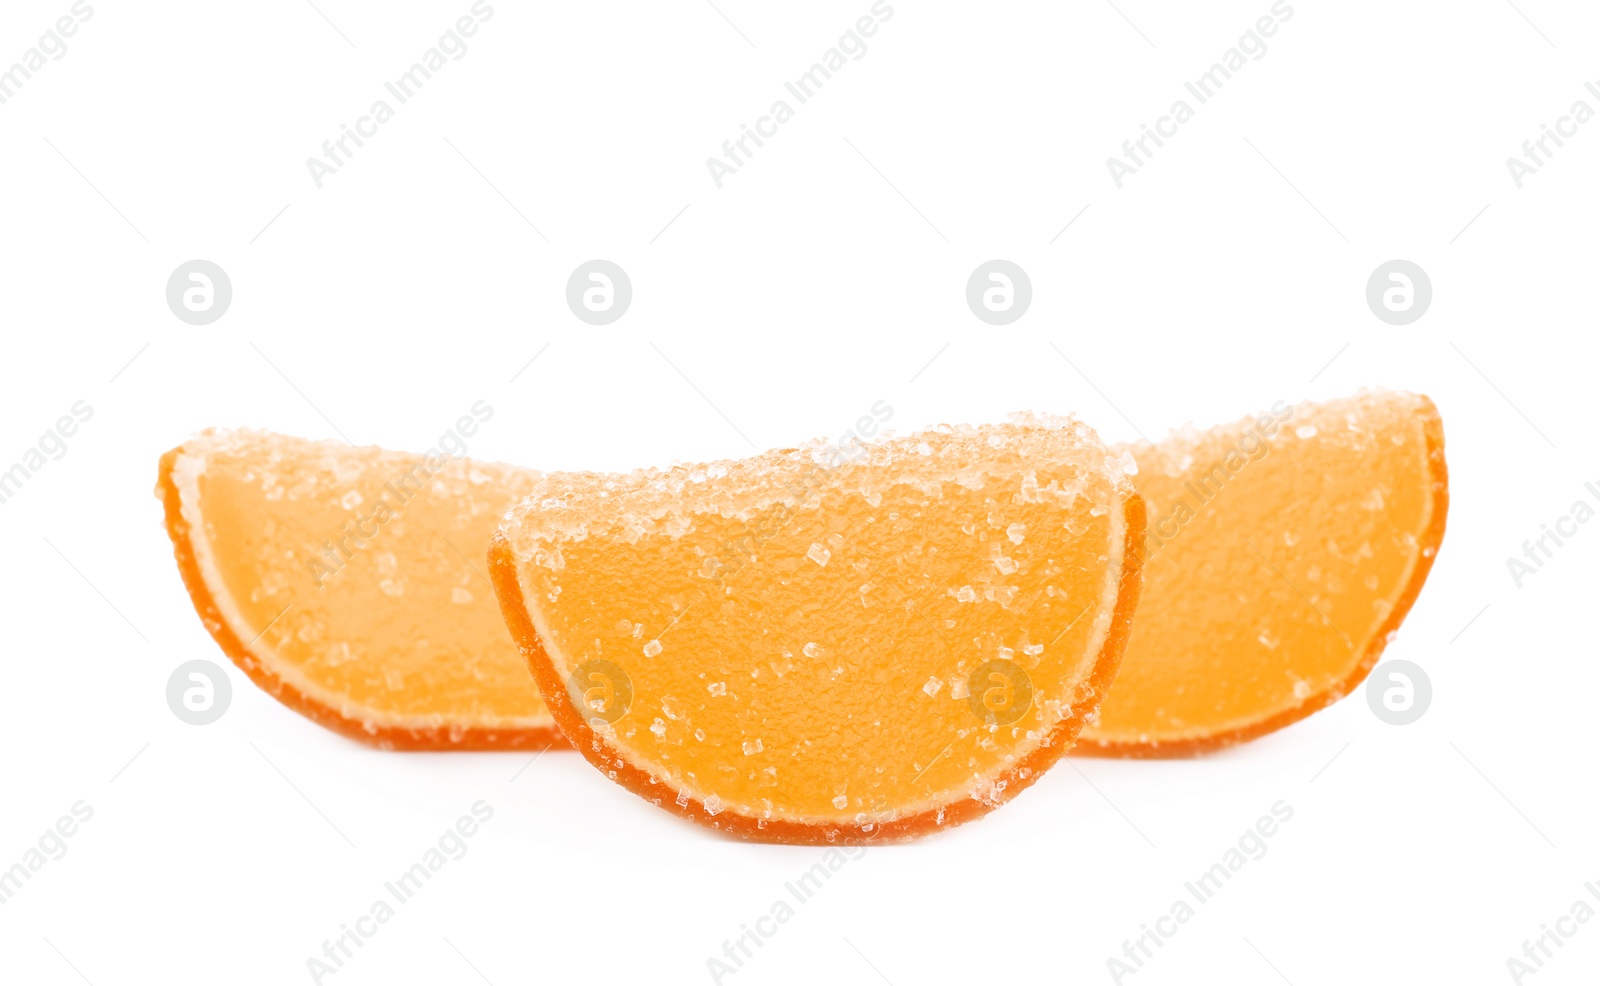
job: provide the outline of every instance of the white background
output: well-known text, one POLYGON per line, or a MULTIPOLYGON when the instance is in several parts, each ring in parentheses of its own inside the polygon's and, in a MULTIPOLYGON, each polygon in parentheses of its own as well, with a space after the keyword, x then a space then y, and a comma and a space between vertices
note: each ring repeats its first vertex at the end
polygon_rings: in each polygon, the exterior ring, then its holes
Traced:
MULTIPOLYGON (((1106 964, 1277 800, 1294 819, 1128 983, 1511 982, 1506 961, 1598 882, 1594 608, 1600 524, 1590 524, 1518 589, 1505 563, 1600 481, 1594 426, 1597 120, 1518 190, 1504 163, 1600 79, 1600 12, 1585 3, 1303 3, 1253 60, 1119 191, 1104 165, 1269 9, 1269 1, 894 4, 894 18, 719 191, 705 165, 870 8, 869 0, 760 3, 494 4, 493 19, 319 191, 304 166, 470 7, 468 1, 222 3, 97 4, 68 47, 0 108, 0 467, 10 465, 80 398, 95 416, 0 512, 5 645, 0 665, 0 868, 14 863, 77 800, 95 815, 0 912, 0 980, 21 983, 299 983, 320 951, 479 798, 496 814, 469 846, 327 983, 712 982, 706 960, 765 913, 822 850, 736 844, 678 821, 605 780, 575 754, 399 755, 357 747, 278 705, 233 669, 234 705, 214 726, 185 726, 165 705, 166 678, 183 660, 221 659, 183 592, 152 491, 158 454, 202 427, 246 425, 420 451, 479 398, 495 406, 471 453, 545 469, 613 468, 726 456, 842 433, 881 399, 901 432, 1028 409, 1078 413, 1116 440, 1378 384, 1430 393, 1445 418, 1452 497, 1448 534, 1429 583, 1386 657, 1417 661, 1433 679, 1434 704, 1415 726, 1385 726, 1359 694, 1285 731, 1223 755, 1183 763, 1072 759, 987 819, 917 844, 873 849, 846 866, 730 983, 1112 982, 1106 964), (585 326, 564 305, 567 275, 595 256, 619 262, 633 278, 633 308, 609 327, 585 326), (978 322, 962 297, 971 270, 995 256, 1023 265, 1035 285, 1031 311, 1007 328, 978 322), (200 257, 232 275, 233 307, 211 327, 182 324, 163 301, 168 274, 200 257), (1420 322, 1392 328, 1365 307, 1367 275, 1393 257, 1427 269, 1435 298, 1420 322)), ((0 10, 0 67, 23 54, 70 3, 8 0, 0 10)), ((1600 921, 1590 922, 1530 982, 1591 982, 1600 968, 1600 921)))

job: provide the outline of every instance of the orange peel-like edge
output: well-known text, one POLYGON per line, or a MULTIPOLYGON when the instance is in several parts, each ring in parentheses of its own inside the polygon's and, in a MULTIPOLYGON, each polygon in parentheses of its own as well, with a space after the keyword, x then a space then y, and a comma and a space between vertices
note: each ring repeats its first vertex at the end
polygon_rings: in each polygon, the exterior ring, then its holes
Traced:
POLYGON ((366 725, 312 699, 261 664, 225 620, 201 572, 192 539, 194 534, 183 514, 179 490, 173 478, 174 463, 183 450, 181 446, 165 452, 160 461, 158 487, 164 507, 165 522, 181 577, 199 617, 219 647, 256 685, 289 708, 324 727, 359 742, 385 750, 418 751, 470 751, 538 749, 567 746, 565 738, 553 727, 495 728, 476 726, 407 727, 366 725))
POLYGON ((1392 610, 1370 639, 1359 662, 1346 677, 1294 707, 1280 711, 1256 723, 1199 738, 1145 743, 1109 740, 1089 740, 1075 751, 1078 755, 1132 759, 1161 759, 1194 757, 1216 752, 1280 730, 1338 701, 1358 687, 1366 679, 1419 596, 1443 542, 1449 503, 1448 478, 1442 417, 1432 399, 1420 394, 1424 406, 1422 411, 1433 508, 1429 525, 1420 537, 1418 561, 1409 580, 1392 610))
POLYGON ((629 790, 666 811, 731 836, 752 842, 810 845, 854 845, 908 841, 976 819, 1015 797, 1071 749, 1088 715, 1094 714, 1113 681, 1126 647, 1141 589, 1146 513, 1143 499, 1131 492, 1124 501, 1125 551, 1110 628, 1087 680, 1087 694, 1038 747, 994 778, 1002 793, 990 804, 968 798, 876 825, 870 834, 853 827, 811 824, 782 819, 760 820, 726 811, 711 813, 693 796, 680 805, 675 797, 664 797, 671 789, 621 754, 611 751, 579 712, 538 635, 525 602, 512 546, 502 530, 493 537, 488 556, 489 574, 510 631, 528 664, 547 706, 569 741, 593 766, 629 790))

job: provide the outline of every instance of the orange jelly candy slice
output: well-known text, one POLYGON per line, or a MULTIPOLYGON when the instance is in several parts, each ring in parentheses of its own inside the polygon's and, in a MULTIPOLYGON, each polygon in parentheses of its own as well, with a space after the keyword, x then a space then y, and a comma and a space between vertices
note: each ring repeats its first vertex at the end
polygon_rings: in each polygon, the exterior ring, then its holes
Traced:
POLYGON ((545 746, 561 738, 504 626, 478 558, 504 512, 534 486, 537 474, 505 466, 454 459, 437 451, 418 455, 248 431, 207 433, 163 455, 157 488, 181 573, 201 619, 219 645, 253 681, 288 706, 329 728, 385 749, 507 749, 545 746))
POLYGON ((1121 670, 1097 722, 1084 730, 1080 752, 1125 756, 1176 756, 1208 751, 1279 729, 1332 703, 1363 682, 1419 594, 1443 537, 1448 501, 1442 422, 1434 404, 1424 395, 1376 391, 1322 404, 1278 405, 1262 416, 1204 431, 1178 432, 1157 446, 1130 447, 1139 467, 1135 482, 1148 506, 1144 600, 1121 670))
POLYGON ((617 475, 548 475, 507 519, 490 550, 491 575, 509 623, 563 732, 593 765, 652 804, 744 839, 796 843, 856 843, 909 838, 978 817, 1017 795, 1068 749, 1115 673, 1138 593, 1144 511, 1125 474, 1132 462, 1113 457, 1089 428, 1071 419, 1019 417, 1007 425, 949 428, 843 449, 816 445, 734 460, 617 475))

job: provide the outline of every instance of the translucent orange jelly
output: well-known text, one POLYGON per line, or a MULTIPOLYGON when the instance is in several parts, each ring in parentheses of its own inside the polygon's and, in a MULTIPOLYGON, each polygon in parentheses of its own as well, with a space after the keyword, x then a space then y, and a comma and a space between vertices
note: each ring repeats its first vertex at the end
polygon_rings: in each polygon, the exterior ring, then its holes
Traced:
POLYGON ((1137 502, 1123 469, 1087 427, 1067 419, 1026 419, 1010 425, 937 430, 840 452, 823 447, 778 451, 754 458, 619 475, 547 475, 509 519, 495 552, 497 585, 558 722, 590 761, 657 804, 748 837, 798 841, 892 839, 972 817, 1013 796, 1068 747, 1109 680, 1136 591, 1137 502))
POLYGON ((480 559, 500 516, 535 484, 534 472, 442 455, 418 455, 244 431, 208 433, 166 454, 158 492, 167 502, 168 524, 188 586, 207 627, 241 667, 284 702, 331 727, 377 745, 421 748, 512 747, 548 744, 559 735, 498 612, 480 559))
POLYGON ((1364 679, 1419 592, 1443 536, 1447 497, 1442 425, 1432 401, 1420 395, 1377 391, 1323 404, 1279 405, 1259 416, 1205 431, 1178 432, 1156 446, 1128 447, 1139 463, 1135 481, 1149 511, 1143 600, 1122 667, 1097 723, 1084 730, 1079 751, 1132 756, 1175 755, 1212 749, 1282 727, 1336 700, 1364 679))

